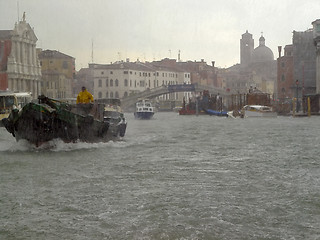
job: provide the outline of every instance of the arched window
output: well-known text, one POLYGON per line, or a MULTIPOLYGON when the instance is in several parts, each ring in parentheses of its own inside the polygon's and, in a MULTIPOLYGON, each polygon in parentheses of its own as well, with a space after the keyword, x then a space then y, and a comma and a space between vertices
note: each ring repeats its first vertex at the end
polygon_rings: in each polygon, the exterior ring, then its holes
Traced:
POLYGON ((110 92, 110 98, 113 98, 113 92, 110 92))
POLYGON ((118 87, 119 86, 119 82, 117 78, 115 81, 115 86, 118 87))
POLYGON ((119 98, 119 94, 116 90, 115 94, 115 98, 119 98))
POLYGON ((109 94, 110 93, 106 92, 106 98, 109 98, 109 94))
POLYGON ((108 85, 109 81, 107 77, 106 82, 106 87, 108 87, 109 83, 108 85))
POLYGON ((114 86, 113 85, 113 79, 110 79, 110 87, 114 86))

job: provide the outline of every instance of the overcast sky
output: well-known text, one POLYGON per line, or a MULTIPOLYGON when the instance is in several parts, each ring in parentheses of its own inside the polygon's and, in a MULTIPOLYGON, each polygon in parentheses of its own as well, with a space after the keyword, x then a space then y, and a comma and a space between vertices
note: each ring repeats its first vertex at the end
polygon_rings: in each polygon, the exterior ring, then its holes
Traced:
POLYGON ((311 22, 320 18, 320 0, 271 0, 267 1, 257 0, 18 0, 0 0, 0 30, 13 30, 15 22, 22 18, 23 12, 26 12, 26 20, 34 30, 38 39, 37 46, 43 49, 57 50, 75 58, 77 71, 92 62, 92 48, 93 50, 93 62, 105 64, 128 58, 132 61, 150 61, 171 58, 177 59, 179 50, 181 51, 181 61, 204 59, 208 64, 215 60, 217 67, 228 67, 240 62, 240 37, 247 30, 252 34, 257 48, 261 31, 266 40, 266 44, 273 52, 276 59, 278 55, 277 46, 291 44, 293 31, 304 31, 312 27, 311 22))

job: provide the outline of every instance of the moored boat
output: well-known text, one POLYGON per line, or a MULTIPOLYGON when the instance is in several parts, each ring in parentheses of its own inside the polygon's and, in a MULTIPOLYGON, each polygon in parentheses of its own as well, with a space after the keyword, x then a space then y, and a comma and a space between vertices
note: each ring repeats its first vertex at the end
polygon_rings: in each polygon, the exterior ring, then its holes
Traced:
POLYGON ((32 100, 32 96, 31 93, 23 92, 22 92, 1 91, 0 92, 0 126, 3 127, 2 121, 1 120, 8 117, 12 110, 15 109, 19 109, 32 100))
POLYGON ((241 112, 243 113, 244 117, 276 117, 277 115, 277 113, 272 110, 272 107, 261 105, 246 105, 242 108, 241 112))
POLYGON ((134 114, 135 118, 140 119, 151 119, 153 117, 154 113, 154 107, 153 107, 151 102, 147 99, 142 99, 144 100, 139 100, 136 104, 136 108, 134 114))
POLYGON ((18 104, 17 99, 13 92, 3 91, 1 91, 0 94, 0 120, 7 118, 12 110, 13 109, 18 107, 18 104))
POLYGON ((228 117, 229 116, 227 111, 218 111, 210 109, 202 109, 209 115, 215 116, 219 116, 228 117))
POLYGON ((104 105, 99 103, 91 104, 68 104, 42 95, 38 97, 38 102, 31 102, 27 104, 21 109, 13 109, 8 118, 4 118, 2 121, 8 132, 10 132, 17 140, 24 139, 37 146, 54 139, 60 138, 65 142, 73 142, 77 141, 92 142, 108 141, 107 134, 109 127, 109 123, 104 121, 103 110, 104 112, 104 105))

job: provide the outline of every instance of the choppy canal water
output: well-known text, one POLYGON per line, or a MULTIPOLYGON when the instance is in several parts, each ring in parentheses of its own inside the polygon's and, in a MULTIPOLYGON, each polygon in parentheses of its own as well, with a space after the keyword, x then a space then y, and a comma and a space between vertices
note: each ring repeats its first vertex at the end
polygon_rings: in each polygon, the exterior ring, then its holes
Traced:
POLYGON ((302 118, 279 117, 274 119, 233 119, 205 116, 180 116, 175 113, 156 113, 153 120, 136 120, 127 112, 128 126, 124 141, 93 144, 80 143, 67 144, 57 141, 37 149, 24 142, 16 142, 4 129, 0 129, 0 239, 182 239, 320 239, 320 117, 302 118))

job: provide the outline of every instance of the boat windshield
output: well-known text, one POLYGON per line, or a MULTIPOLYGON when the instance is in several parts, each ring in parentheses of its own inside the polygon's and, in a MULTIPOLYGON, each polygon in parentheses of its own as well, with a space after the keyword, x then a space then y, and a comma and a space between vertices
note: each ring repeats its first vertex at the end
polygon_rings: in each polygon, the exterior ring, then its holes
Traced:
POLYGON ((105 111, 104 113, 104 117, 112 118, 116 118, 120 117, 120 113, 116 111, 105 111))
POLYGON ((5 109, 12 108, 15 104, 16 106, 16 100, 14 96, 12 95, 8 95, 10 96, 0 96, 0 107, 1 109, 5 109))

